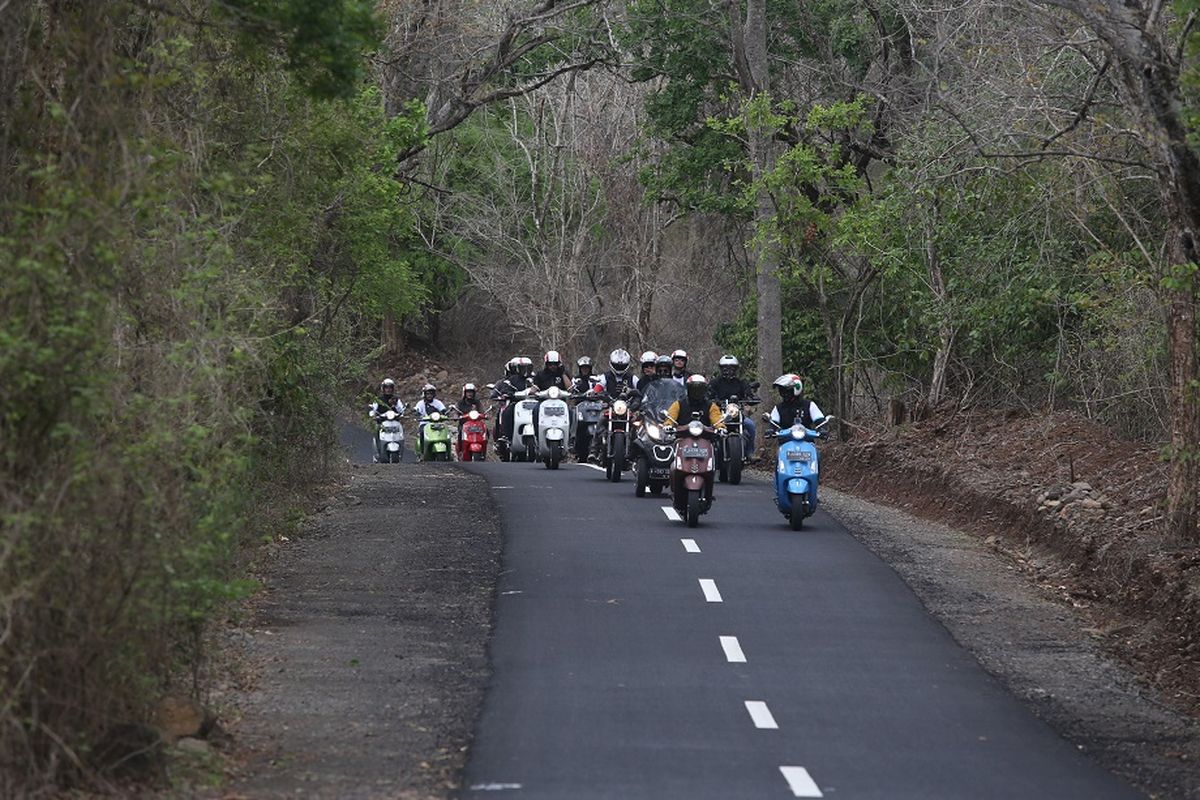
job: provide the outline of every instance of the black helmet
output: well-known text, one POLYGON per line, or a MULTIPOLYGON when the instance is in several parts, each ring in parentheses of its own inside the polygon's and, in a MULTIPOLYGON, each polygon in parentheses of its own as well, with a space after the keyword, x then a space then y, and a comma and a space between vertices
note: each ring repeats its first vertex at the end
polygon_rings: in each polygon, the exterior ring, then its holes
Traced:
POLYGON ((666 354, 661 354, 656 360, 656 372, 658 376, 663 377, 670 376, 672 372, 672 360, 670 356, 666 354))
POLYGON ((688 377, 685 383, 687 393, 689 401, 694 403, 702 401, 707 397, 709 388, 708 381, 703 375, 697 373, 688 377))

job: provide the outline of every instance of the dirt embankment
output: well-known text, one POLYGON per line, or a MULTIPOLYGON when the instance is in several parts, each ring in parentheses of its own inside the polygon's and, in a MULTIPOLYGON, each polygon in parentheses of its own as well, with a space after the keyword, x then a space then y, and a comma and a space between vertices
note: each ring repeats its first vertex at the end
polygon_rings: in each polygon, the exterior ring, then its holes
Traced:
POLYGON ((850 443, 831 445, 824 454, 825 479, 835 487, 866 498, 879 499, 976 534, 990 546, 1006 554, 1036 582, 1082 612, 1092 622, 1088 632, 1179 709, 1194 716, 1200 715, 1200 547, 1167 540, 1162 531, 1162 511, 1166 482, 1165 467, 1154 448, 1116 438, 1111 432, 1069 412, 1040 418, 965 412, 876 434, 862 432, 850 443))

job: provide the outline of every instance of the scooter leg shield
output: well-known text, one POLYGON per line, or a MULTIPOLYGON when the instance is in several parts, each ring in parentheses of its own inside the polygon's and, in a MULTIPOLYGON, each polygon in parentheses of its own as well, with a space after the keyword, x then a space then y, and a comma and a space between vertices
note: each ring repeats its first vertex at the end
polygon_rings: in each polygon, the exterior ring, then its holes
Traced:
POLYGON ((551 428, 546 431, 546 437, 548 441, 555 442, 561 442, 564 437, 564 430, 557 428, 551 428))

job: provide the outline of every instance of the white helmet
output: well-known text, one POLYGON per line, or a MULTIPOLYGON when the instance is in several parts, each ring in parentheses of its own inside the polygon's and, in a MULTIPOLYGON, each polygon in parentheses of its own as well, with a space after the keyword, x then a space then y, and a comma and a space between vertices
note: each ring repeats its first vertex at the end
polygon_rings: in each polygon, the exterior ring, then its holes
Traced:
POLYGON ((610 366, 615 373, 622 374, 628 370, 630 362, 630 355, 626 350, 618 348, 610 353, 610 366))
POLYGON ((531 358, 522 356, 518 358, 520 372, 527 377, 533 374, 533 363, 531 358))
POLYGON ((640 364, 643 366, 650 365, 654 365, 658 357, 654 351, 648 350, 643 352, 640 358, 640 364))
POLYGON ((739 361, 734 355, 726 354, 719 359, 719 367, 731 366, 735 367, 739 366, 739 361))
POLYGON ((688 355, 686 351, 682 349, 676 349, 671 355, 672 360, 680 358, 684 359, 685 361, 688 359, 688 355))
POLYGON ((803 382, 800 376, 793 373, 788 373, 778 377, 773 384, 783 396, 799 397, 803 390, 803 382))
POLYGON ((545 353, 544 362, 547 366, 551 364, 561 364, 561 358, 559 352, 555 350, 550 350, 545 353))
POLYGON ((476 391, 477 387, 474 383, 468 382, 463 385, 463 392, 470 391, 476 391))
POLYGON ((431 392, 436 392, 436 386, 430 383, 426 383, 422 388, 422 393, 431 392))
POLYGON ((385 378, 381 383, 380 387, 382 392, 394 391, 395 383, 393 379, 389 378, 385 378))

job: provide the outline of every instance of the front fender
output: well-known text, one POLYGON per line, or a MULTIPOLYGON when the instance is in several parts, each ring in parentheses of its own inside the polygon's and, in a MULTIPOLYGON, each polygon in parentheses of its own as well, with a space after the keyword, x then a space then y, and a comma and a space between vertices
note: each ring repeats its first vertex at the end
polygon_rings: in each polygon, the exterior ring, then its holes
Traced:
POLYGON ((689 474, 685 476, 684 482, 686 490, 702 490, 705 484, 705 476, 700 474, 689 474))
POLYGON ((809 490, 809 481, 805 478, 792 478, 787 481, 786 490, 787 494, 807 494, 809 490))
POLYGON ((560 441, 564 438, 564 431, 559 428, 550 428, 546 430, 546 439, 551 442, 560 441))

